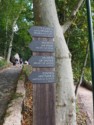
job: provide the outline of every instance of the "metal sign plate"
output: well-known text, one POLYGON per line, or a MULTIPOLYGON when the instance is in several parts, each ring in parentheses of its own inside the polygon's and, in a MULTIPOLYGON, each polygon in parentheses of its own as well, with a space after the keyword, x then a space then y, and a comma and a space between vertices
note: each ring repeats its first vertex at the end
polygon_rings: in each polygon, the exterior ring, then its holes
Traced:
POLYGON ((51 56, 33 56, 29 59, 29 63, 30 63, 32 67, 55 67, 55 57, 51 56))
POLYGON ((48 83, 55 83, 55 72, 46 72, 38 71, 40 72, 34 71, 33 71, 29 77, 29 80, 33 83, 43 83, 41 84, 45 83, 43 84, 48 83))
POLYGON ((34 52, 54 52, 55 50, 54 42, 52 41, 47 42, 49 41, 32 41, 29 46, 30 49, 34 52))
POLYGON ((49 27, 43 26, 34 26, 30 28, 29 31, 30 34, 35 37, 50 37, 48 38, 54 37, 54 29, 49 27))

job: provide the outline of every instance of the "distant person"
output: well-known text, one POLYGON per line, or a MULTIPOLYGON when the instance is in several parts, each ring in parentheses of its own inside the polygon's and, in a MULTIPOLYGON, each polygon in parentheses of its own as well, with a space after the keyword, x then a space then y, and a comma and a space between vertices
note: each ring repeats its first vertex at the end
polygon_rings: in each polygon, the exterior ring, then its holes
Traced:
POLYGON ((11 63, 15 66, 16 64, 15 58, 13 57, 10 58, 11 63))
POLYGON ((23 60, 24 59, 20 58, 20 64, 24 65, 23 64, 23 60))
POLYGON ((15 67, 16 64, 20 64, 20 58, 18 53, 15 54, 15 55, 10 58, 10 60, 13 64, 15 67))
POLYGON ((20 64, 20 58, 18 53, 17 52, 14 56, 16 64, 20 64))

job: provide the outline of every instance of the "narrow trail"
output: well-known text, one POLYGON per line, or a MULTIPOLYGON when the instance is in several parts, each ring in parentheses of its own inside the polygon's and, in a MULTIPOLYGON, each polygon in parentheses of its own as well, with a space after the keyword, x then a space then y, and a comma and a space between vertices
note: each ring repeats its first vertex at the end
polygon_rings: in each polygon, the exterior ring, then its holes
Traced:
POLYGON ((2 124, 4 115, 7 108, 7 105, 10 100, 11 99, 17 84, 17 82, 16 82, 18 77, 21 70, 21 67, 19 66, 17 67, 13 66, 11 67, 10 67, 1 71, 0 72, 0 125, 2 124))
POLYGON ((88 117, 87 123, 89 123, 89 125, 94 125, 93 120, 93 99, 92 94, 93 96, 92 91, 86 89, 82 87, 80 87, 78 91, 78 97, 79 97, 81 102, 79 102, 83 104, 83 110, 87 113, 88 117))

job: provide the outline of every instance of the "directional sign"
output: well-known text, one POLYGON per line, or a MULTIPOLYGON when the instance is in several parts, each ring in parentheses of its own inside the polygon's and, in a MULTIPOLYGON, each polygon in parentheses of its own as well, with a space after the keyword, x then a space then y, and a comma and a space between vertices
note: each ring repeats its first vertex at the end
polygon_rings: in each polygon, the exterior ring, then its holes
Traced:
POLYGON ((54 29, 49 27, 43 26, 34 26, 30 28, 29 33, 34 37, 46 37, 51 38, 52 37, 53 39, 54 35, 54 29))
POLYGON ((54 52, 55 50, 54 42, 52 41, 47 42, 49 41, 32 41, 29 46, 30 49, 34 52, 54 52))
POLYGON ((55 67, 55 57, 51 56, 33 56, 29 59, 29 63, 30 63, 32 67, 49 67, 47 68, 51 67, 55 67))
POLYGON ((38 71, 40 72, 34 71, 33 71, 29 77, 29 80, 33 83, 45 83, 43 84, 48 83, 55 83, 55 72, 46 72, 38 71))

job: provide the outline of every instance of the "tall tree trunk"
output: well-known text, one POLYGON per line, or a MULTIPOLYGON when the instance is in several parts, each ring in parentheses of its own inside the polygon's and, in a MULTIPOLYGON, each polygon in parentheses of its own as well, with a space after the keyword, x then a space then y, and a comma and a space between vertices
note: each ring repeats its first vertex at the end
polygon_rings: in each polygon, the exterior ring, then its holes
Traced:
POLYGON ((13 22, 12 29, 12 33, 10 37, 10 41, 9 46, 7 57, 7 61, 9 64, 11 55, 13 40, 14 36, 14 32, 13 29, 17 22, 17 20, 18 20, 21 13, 23 9, 23 8, 22 6, 17 16, 13 22))
POLYGON ((7 44, 8 40, 8 33, 7 35, 8 31, 8 18, 6 18, 6 38, 4 50, 4 58, 6 59, 7 54, 6 56, 7 52, 7 46, 8 42, 7 44))
POLYGON ((56 125, 76 125, 76 119, 75 102, 75 98, 73 82, 73 78, 71 62, 71 55, 67 46, 64 36, 64 34, 62 34, 62 29, 59 23, 56 10, 55 1, 53 0, 35 0, 33 1, 34 5, 34 12, 35 17, 36 25, 43 25, 51 27, 54 27, 55 39, 56 55, 55 53, 56 59, 56 87, 57 85, 56 92, 56 125))
MULTIPOLYGON (((5 60, 7 56, 7 51, 8 39, 8 16, 6 12, 6 39, 4 47, 4 56, 5 60)), ((7 12, 8 10, 8 5, 6 8, 7 12)))
POLYGON ((11 62, 10 61, 11 54, 13 41, 14 36, 14 32, 12 30, 12 33, 10 37, 11 37, 11 39, 9 45, 7 57, 7 63, 11 62))

